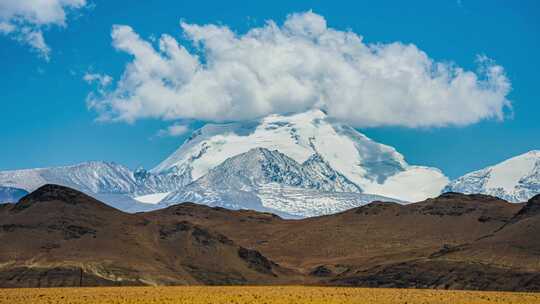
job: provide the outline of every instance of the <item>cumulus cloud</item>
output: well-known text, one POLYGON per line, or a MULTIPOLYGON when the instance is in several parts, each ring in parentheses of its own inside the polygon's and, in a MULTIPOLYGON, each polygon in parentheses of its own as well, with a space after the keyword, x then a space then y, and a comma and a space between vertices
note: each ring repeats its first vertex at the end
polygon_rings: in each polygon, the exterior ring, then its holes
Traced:
POLYGON ((226 26, 210 24, 200 25, 185 23, 180 24, 186 39, 196 51, 190 51, 170 35, 163 34, 155 44, 143 39, 129 26, 117 25, 112 28, 113 47, 132 56, 119 80, 103 94, 91 94, 88 99, 88 106, 97 111, 100 119, 131 122, 142 118, 154 118, 167 120, 194 119, 209 121, 234 121, 251 119, 273 113, 299 112, 314 108, 324 109, 330 116, 358 127, 392 126, 417 127, 468 125, 484 119, 502 119, 511 105, 507 98, 511 86, 503 68, 484 56, 478 58, 478 71, 469 71, 451 63, 435 61, 413 44, 393 43, 365 43, 362 36, 350 31, 342 31, 329 27, 324 17, 312 12, 290 14, 282 26, 270 21, 243 34, 236 33, 226 26))
POLYGON ((8 35, 15 40, 28 45, 34 50, 43 58, 49 60, 50 50, 44 39, 42 29, 52 25, 66 27, 66 17, 69 11, 82 8, 87 4, 86 0, 0 0, 0 34, 8 35))

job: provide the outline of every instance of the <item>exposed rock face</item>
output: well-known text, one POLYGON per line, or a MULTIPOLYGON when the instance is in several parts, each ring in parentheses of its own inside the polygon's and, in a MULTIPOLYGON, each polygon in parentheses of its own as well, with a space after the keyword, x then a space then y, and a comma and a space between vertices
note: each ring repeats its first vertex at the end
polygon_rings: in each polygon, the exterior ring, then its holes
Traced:
POLYGON ((252 209, 263 211, 275 212, 287 217, 298 217, 315 216, 338 212, 365 204, 377 199, 382 200, 393 200, 389 198, 361 193, 361 189, 345 177, 331 168, 320 156, 315 155, 302 164, 276 150, 272 151, 264 148, 255 148, 245 153, 229 158, 202 177, 181 189, 171 193, 161 201, 159 205, 164 206, 186 201, 194 201, 208 205, 225 207, 231 209, 252 209))

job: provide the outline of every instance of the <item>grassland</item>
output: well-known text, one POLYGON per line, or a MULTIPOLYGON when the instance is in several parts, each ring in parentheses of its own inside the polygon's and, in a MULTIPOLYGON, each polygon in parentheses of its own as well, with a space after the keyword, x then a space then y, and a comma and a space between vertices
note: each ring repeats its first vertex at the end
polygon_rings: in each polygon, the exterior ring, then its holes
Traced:
POLYGON ((182 303, 205 304, 212 303, 253 304, 294 303, 323 303, 327 304, 340 303, 360 303, 387 304, 405 303, 409 304, 424 303, 433 303, 442 304, 446 303, 459 304, 507 303, 526 304, 540 303, 540 293, 483 292, 401 289, 338 288, 324 287, 277 286, 273 287, 215 287, 191 286, 189 287, 109 287, 87 288, 52 288, 30 289, 0 289, 0 303, 18 304, 29 303, 39 304, 59 303, 86 304, 103 303, 126 304, 149 303, 182 303))

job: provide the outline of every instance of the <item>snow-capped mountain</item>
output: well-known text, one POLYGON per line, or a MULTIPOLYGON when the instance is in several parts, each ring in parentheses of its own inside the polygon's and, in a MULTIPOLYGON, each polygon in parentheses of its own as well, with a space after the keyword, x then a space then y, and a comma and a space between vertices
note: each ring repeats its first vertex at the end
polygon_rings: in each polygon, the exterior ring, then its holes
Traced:
POLYGON ((284 154, 276 150, 272 151, 265 148, 254 148, 245 153, 227 159, 222 163, 216 167, 210 170, 207 174, 196 181, 199 184, 206 186, 216 185, 249 190, 263 184, 276 183, 287 186, 335 192, 361 192, 361 189, 339 173, 334 170, 317 155, 311 157, 302 164, 297 163, 296 161, 284 154))
POLYGON ((183 201, 190 201, 235 209, 246 208, 302 217, 319 215, 338 212, 376 200, 394 200, 378 196, 361 194, 361 189, 341 174, 332 169, 317 153, 301 164, 277 150, 271 151, 265 148, 254 148, 246 152, 229 158, 197 180, 183 188, 170 194, 161 201, 160 205, 167 205, 183 201))
POLYGON ((313 110, 295 115, 271 115, 255 121, 225 124, 209 124, 198 130, 174 153, 150 172, 157 175, 173 172, 195 181, 226 160, 255 148, 265 148, 272 151, 277 150, 302 165, 315 155, 325 161, 328 166, 358 187, 362 192, 396 198, 405 201, 416 201, 437 195, 449 181, 439 169, 408 165, 401 154, 391 147, 375 142, 349 126, 332 120, 322 110, 313 110))
POLYGON ((43 185, 48 183, 61 185, 73 188, 86 193, 103 194, 127 194, 140 195, 161 192, 171 191, 180 188, 188 182, 181 176, 172 174, 156 176, 142 169, 133 171, 126 167, 115 163, 110 162, 92 161, 69 166, 4 171, 0 171, 0 185, 20 188, 28 191, 32 191, 43 185))
POLYGON ((32 191, 44 184, 51 183, 67 186, 82 191, 123 210, 132 212, 161 208, 168 205, 188 201, 237 209, 244 208, 269 211, 290 216, 310 216, 337 212, 376 200, 416 201, 437 195, 449 181, 438 169, 407 164, 402 156, 394 148, 375 142, 347 125, 331 120, 323 111, 314 110, 303 113, 290 115, 271 115, 261 119, 248 122, 221 124, 209 124, 194 132, 177 151, 151 171, 140 169, 133 171, 126 167, 114 163, 102 162, 89 162, 71 166, 37 169, 6 171, 0 172, 0 186, 7 186, 32 191))
POLYGON ((19 199, 28 194, 28 192, 22 189, 12 187, 8 187, 0 186, 0 203, 13 203, 18 201, 19 199))
POLYGON ((511 158, 493 166, 469 173, 451 182, 443 191, 447 192, 478 193, 492 195, 513 202, 525 202, 535 195, 540 193, 540 150, 534 150, 518 156, 511 158))
POLYGON ((123 166, 112 163, 102 162, 88 162, 70 166, 4 171, 0 172, 0 184, 4 186, 10 186, 32 191, 45 184, 49 183, 63 185, 88 193, 130 193, 137 190, 137 185, 131 170, 123 166))
POLYGON ((180 188, 187 183, 184 177, 173 173, 156 176, 142 169, 133 171, 124 166, 110 162, 92 161, 69 166, 4 171, 0 171, 0 185, 4 187, 11 187, 21 189, 30 192, 45 184, 57 184, 73 188, 93 196, 117 208, 130 212, 147 210, 155 208, 135 199, 141 196, 158 193, 167 193, 180 188))

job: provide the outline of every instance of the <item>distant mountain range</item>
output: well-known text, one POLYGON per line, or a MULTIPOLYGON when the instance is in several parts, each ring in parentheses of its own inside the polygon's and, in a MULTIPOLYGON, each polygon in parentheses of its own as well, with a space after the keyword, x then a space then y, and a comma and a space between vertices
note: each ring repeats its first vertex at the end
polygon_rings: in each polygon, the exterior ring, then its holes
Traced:
POLYGON ((540 150, 535 150, 509 159, 498 164, 487 168, 469 173, 451 182, 443 191, 450 191, 470 194, 471 193, 480 193, 492 195, 513 202, 521 202, 526 201, 535 195, 540 193, 540 150))
MULTIPOLYGON (((286 217, 307 217, 335 213, 377 200, 401 202, 413 202, 436 196, 443 192, 480 193, 494 195, 512 202, 523 202, 540 192, 540 152, 533 151, 488 168, 468 174, 451 182, 441 171, 435 168, 409 165, 394 148, 375 142, 347 125, 331 120, 323 111, 314 110, 294 115, 272 115, 250 122, 222 124, 209 124, 196 131, 169 157, 149 172, 141 168, 134 171, 121 165, 105 162, 89 162, 66 167, 4 171, 0 172, 0 187, 8 187, 30 192, 47 183, 59 184, 76 189, 101 200, 116 208, 130 212, 155 210, 186 201, 235 209, 251 209, 276 213, 286 217)), ((0 189, 0 201, 17 201, 11 196, 3 195, 0 189)))
POLYGON ((5 171, 0 171, 0 186, 22 189, 26 191, 32 191, 45 184, 58 184, 73 188, 103 200, 112 206, 127 211, 133 212, 150 209, 149 205, 136 201, 134 197, 147 194, 169 191, 182 187, 186 182, 180 177, 173 175, 151 175, 142 170, 132 171, 124 166, 108 162, 92 161, 71 166, 5 171))
POLYGON ((232 210, 189 203, 175 205, 155 211, 131 214, 114 209, 76 190, 56 185, 45 185, 24 197, 16 204, 0 204, 0 243, 5 244, 0 251, 0 287, 92 286, 97 285, 165 285, 204 284, 218 285, 255 284, 303 284, 353 286, 526 291, 540 291, 540 237, 540 194, 525 203, 513 204, 491 196, 446 193, 436 198, 406 205, 379 201, 332 215, 290 221, 272 214, 246 210, 232 210))

